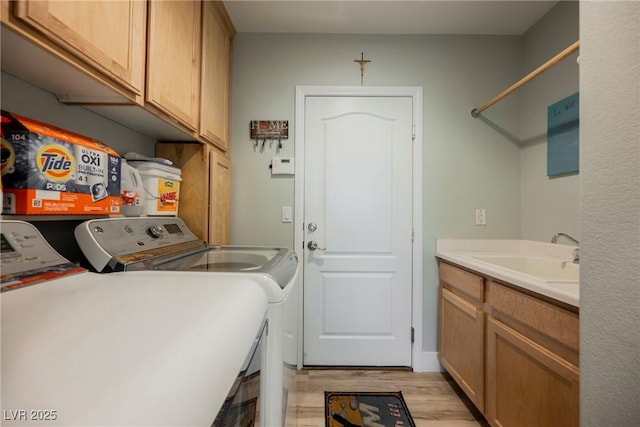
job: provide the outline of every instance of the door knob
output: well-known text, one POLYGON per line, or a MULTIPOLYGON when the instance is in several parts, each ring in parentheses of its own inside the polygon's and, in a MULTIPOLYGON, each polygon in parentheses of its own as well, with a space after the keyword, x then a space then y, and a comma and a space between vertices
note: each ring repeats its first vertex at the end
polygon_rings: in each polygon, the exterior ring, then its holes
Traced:
POLYGON ((319 248, 317 242, 313 241, 309 241, 307 245, 307 248, 312 251, 318 250, 322 250, 323 251, 327 249, 325 248, 319 248))
POLYGON ((311 232, 313 232, 317 230, 317 224, 313 223, 309 223, 307 229, 311 232))

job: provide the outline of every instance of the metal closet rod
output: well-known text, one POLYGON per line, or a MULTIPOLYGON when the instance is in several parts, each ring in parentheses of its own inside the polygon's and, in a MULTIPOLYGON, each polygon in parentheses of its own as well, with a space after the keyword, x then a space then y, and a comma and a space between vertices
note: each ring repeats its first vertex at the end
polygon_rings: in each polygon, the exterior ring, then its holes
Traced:
POLYGON ((483 105, 477 108, 472 109, 471 114, 472 117, 477 118, 482 112, 501 100, 553 66, 579 49, 580 42, 578 40, 552 58, 511 86, 500 93, 483 105))

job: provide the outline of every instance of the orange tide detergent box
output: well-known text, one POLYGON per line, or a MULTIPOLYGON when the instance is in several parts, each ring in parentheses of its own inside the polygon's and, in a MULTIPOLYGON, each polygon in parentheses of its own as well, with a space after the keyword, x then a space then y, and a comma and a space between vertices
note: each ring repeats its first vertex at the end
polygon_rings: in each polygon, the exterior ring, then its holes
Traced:
POLYGON ((119 214, 121 205, 120 188, 121 157, 114 150, 99 141, 9 112, 1 110, 1 169, 3 196, 2 214, 119 214))

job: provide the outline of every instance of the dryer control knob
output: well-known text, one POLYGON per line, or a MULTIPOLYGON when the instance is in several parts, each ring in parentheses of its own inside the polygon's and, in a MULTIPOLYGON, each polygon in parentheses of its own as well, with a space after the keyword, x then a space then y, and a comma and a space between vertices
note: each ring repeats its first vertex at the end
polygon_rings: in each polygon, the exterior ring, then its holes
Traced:
POLYGON ((156 224, 147 227, 146 231, 149 236, 155 239, 161 238, 163 235, 164 231, 162 227, 156 224))

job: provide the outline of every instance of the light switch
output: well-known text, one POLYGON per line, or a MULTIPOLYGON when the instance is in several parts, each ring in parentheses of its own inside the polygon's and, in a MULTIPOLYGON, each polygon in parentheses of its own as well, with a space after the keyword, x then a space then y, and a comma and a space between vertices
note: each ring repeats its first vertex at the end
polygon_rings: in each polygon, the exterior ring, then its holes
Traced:
POLYGON ((290 206, 283 206, 282 209, 282 223, 291 223, 292 221, 292 207, 290 206))

